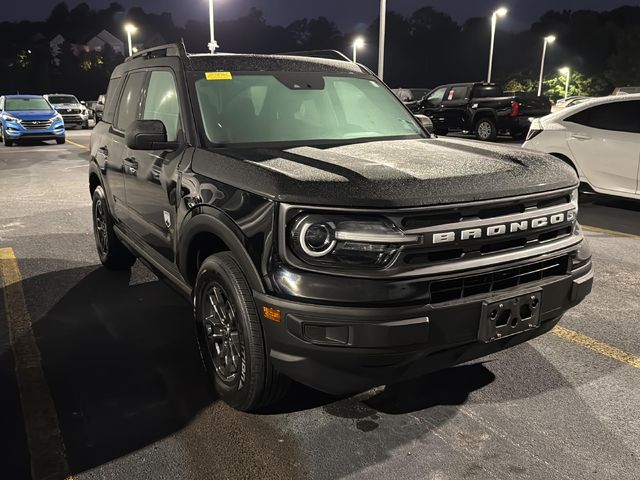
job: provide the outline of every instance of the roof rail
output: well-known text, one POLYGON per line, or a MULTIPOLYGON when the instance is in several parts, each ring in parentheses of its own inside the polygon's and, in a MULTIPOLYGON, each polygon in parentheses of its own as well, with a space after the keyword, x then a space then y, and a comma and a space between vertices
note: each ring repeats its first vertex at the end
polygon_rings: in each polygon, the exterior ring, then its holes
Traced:
POLYGON ((290 56, 298 56, 307 57, 322 58, 326 59, 335 60, 346 61, 351 62, 352 60, 342 53, 336 50, 313 50, 309 51, 303 51, 293 52, 279 53, 279 55, 290 56))
POLYGON ((184 43, 173 43, 171 44, 167 44, 143 50, 125 58, 125 62, 131 61, 138 58, 149 59, 161 57, 179 57, 183 59, 187 59, 187 52, 184 43))

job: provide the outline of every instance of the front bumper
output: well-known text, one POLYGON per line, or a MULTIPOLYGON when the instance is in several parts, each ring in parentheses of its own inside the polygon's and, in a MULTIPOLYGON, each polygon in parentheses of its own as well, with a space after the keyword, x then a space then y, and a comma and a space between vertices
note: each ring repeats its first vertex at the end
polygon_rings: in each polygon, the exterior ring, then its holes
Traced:
POLYGON ((519 287, 485 295, 479 295, 436 305, 414 305, 374 308, 317 305, 291 301, 272 296, 254 293, 264 328, 269 355, 276 368, 296 381, 331 394, 346 394, 365 390, 375 386, 410 379, 499 351, 529 340, 549 331, 567 310, 581 302, 591 291, 593 279, 592 266, 590 262, 566 275, 559 275, 519 287), (510 295, 515 297, 534 288, 542 293, 540 324, 538 328, 487 343, 479 339, 480 321, 483 302, 510 295), (280 321, 268 320, 263 313, 263 306, 281 311, 280 321))
POLYGON ((89 117, 87 116, 89 115, 73 114, 64 114, 62 115, 65 125, 76 124, 83 124, 87 122, 89 117))
POLYGON ((24 127, 19 123, 11 122, 7 122, 4 127, 4 134, 11 140, 31 139, 36 140, 45 140, 56 139, 65 137, 65 130, 63 122, 57 121, 49 127, 45 129, 34 129, 30 128, 28 129, 24 127))

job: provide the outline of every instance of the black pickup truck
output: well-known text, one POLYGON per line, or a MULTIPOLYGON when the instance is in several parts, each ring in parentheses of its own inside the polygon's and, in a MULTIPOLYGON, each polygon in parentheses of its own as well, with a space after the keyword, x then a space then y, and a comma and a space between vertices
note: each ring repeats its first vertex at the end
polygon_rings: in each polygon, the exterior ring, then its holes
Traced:
POLYGON ((507 133, 517 139, 524 138, 530 126, 530 119, 548 115, 551 111, 551 103, 547 97, 539 97, 523 93, 506 94, 500 85, 485 83, 461 83, 438 86, 419 102, 410 107, 414 113, 429 116, 433 122, 436 134, 445 135, 451 131, 461 131, 474 133, 479 140, 490 141, 495 139, 499 133, 507 133))
POLYGON ((202 358, 219 396, 237 409, 252 410, 271 403, 283 394, 289 378, 329 393, 346 394, 412 378, 514 346, 551 330, 565 311, 581 302, 591 289, 593 275, 589 248, 577 223, 578 179, 574 169, 550 155, 434 138, 371 71, 351 61, 287 55, 188 55, 182 45, 169 45, 137 53, 114 70, 108 89, 103 119, 92 131, 89 176, 95 238, 100 260, 111 270, 129 269, 137 257, 161 275, 191 302, 202 358))

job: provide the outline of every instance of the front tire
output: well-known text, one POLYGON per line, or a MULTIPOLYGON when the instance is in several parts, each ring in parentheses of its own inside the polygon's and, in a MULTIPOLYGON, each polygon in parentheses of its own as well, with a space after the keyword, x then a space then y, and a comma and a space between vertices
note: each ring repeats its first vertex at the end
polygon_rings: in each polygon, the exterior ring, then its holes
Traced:
POLYGON ((89 124, 88 120, 86 121, 82 124, 82 129, 86 130, 87 129, 89 128, 89 124))
POLYGON ((488 118, 482 118, 476 123, 475 130, 477 139, 483 141, 494 141, 497 137, 497 131, 495 123, 492 119, 488 118))
POLYGON ((13 140, 9 139, 6 134, 7 133, 3 131, 2 133, 2 137, 3 143, 5 146, 9 147, 13 145, 13 140))
POLYGON ((94 236, 99 257, 102 264, 109 269, 117 271, 128 270, 135 263, 136 258, 124 245, 116 236, 113 228, 114 222, 109 211, 104 191, 102 186, 97 186, 93 194, 93 206, 92 210, 93 214, 94 236))
POLYGON ((58 145, 65 144, 66 140, 66 138, 64 137, 62 138, 56 138, 56 142, 58 145))
POLYGON ((230 253, 224 252, 209 256, 200 267, 194 290, 194 307, 198 341, 203 361, 217 394, 229 405, 241 411, 253 411, 273 403, 283 396, 289 383, 287 379, 276 371, 270 362, 260 321, 249 285, 238 264, 230 253))

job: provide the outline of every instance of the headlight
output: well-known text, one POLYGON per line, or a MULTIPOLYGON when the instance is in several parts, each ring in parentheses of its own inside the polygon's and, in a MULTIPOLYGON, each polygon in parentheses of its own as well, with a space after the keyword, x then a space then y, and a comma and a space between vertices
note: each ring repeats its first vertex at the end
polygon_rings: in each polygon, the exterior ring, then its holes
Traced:
POLYGON ((20 120, 8 114, 4 113, 3 115, 2 113, 2 118, 6 121, 18 123, 20 123, 20 120))
POLYGON ((60 120, 58 121, 63 121, 63 118, 61 114, 57 113, 56 114, 52 120, 54 122, 60 120))
POLYGON ((576 214, 578 213, 579 209, 579 191, 580 190, 576 189, 571 193, 571 201, 575 206, 575 210, 576 214))
POLYGON ((312 265, 381 268, 389 265, 403 246, 418 243, 422 238, 418 235, 405 235, 387 220, 375 217, 367 217, 355 218, 344 215, 330 215, 302 214, 294 219, 288 233, 290 247, 299 259, 312 265))

